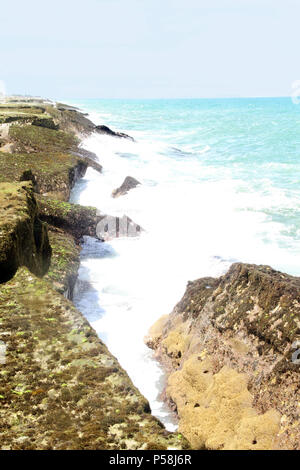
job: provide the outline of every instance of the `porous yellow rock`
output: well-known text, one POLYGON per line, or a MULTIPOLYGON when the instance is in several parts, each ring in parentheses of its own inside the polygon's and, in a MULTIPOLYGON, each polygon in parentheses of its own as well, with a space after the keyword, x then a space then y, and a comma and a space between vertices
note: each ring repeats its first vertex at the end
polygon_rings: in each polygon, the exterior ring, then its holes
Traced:
POLYGON ((167 394, 172 401, 176 403, 180 421, 179 431, 188 439, 194 449, 204 448, 209 449, 271 449, 275 446, 276 438, 280 428, 280 415, 272 409, 263 415, 258 415, 252 404, 253 398, 247 388, 247 376, 225 366, 217 373, 213 373, 214 361, 210 358, 201 361, 201 355, 194 353, 184 364, 182 369, 169 376, 167 394))
POLYGON ((183 356, 189 345, 190 339, 188 335, 184 333, 180 327, 172 330, 169 334, 162 342, 163 345, 166 350, 167 354, 171 357, 176 358, 180 358, 183 356))
POLYGON ((148 334, 145 338, 145 341, 148 346, 152 348, 155 348, 161 339, 164 327, 168 318, 168 314, 161 317, 150 327, 148 334))

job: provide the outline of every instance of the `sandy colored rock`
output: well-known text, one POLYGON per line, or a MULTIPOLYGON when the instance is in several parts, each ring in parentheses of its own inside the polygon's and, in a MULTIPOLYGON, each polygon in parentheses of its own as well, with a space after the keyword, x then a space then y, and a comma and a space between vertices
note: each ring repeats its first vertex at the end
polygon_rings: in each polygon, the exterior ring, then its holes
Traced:
POLYGON ((179 429, 189 440, 194 448, 199 449, 227 450, 240 449, 265 450, 275 448, 277 435, 280 428, 280 414, 274 410, 270 410, 266 413, 260 416, 252 406, 253 398, 247 388, 247 378, 245 374, 239 373, 225 365, 218 373, 214 374, 214 364, 211 358, 202 360, 198 354, 191 356, 184 364, 182 369, 170 375, 168 382, 167 393, 170 399, 176 403, 180 422, 179 429))
POLYGON ((156 354, 170 375, 166 392, 170 405, 177 408, 180 419, 180 429, 195 448, 230 449, 256 449, 260 448, 299 449, 300 422, 299 417, 299 391, 300 375, 299 364, 294 360, 300 336, 300 278, 278 272, 269 267, 236 263, 220 279, 204 278, 188 283, 186 293, 165 322, 161 333, 156 341, 147 340, 147 344, 155 348, 156 354))
POLYGON ((163 332, 163 329, 167 321, 168 317, 168 315, 163 315, 165 316, 160 317, 156 322, 150 329, 144 340, 145 340, 146 344, 153 349, 155 349, 162 336, 163 332))

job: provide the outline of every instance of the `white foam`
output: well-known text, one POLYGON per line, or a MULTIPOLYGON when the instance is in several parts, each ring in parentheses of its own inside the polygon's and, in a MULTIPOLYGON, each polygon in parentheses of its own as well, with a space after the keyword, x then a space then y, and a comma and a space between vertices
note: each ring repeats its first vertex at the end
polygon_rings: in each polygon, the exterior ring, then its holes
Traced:
MULTIPOLYGON (((154 414, 162 419, 169 429, 174 429, 174 422, 171 414, 159 399, 164 377, 159 364, 153 360, 152 353, 143 343, 143 339, 151 325, 161 316, 170 312, 184 293, 187 281, 204 276, 218 276, 225 272, 233 261, 270 264, 277 268, 295 270, 296 263, 293 251, 281 246, 284 239, 282 224, 271 221, 263 210, 280 203, 280 207, 288 207, 289 202, 282 191, 277 190, 268 182, 263 193, 258 193, 247 186, 247 182, 232 178, 230 171, 224 170, 221 178, 214 168, 206 165, 201 159, 169 158, 166 144, 161 142, 153 143, 140 134, 137 144, 125 139, 117 139, 102 135, 93 135, 83 143, 84 147, 96 153, 104 169, 102 176, 91 168, 73 191, 72 200, 82 204, 96 206, 104 212, 116 215, 126 214, 146 230, 139 239, 118 239, 104 245, 87 238, 82 255, 78 289, 83 281, 89 282, 89 287, 77 294, 75 300, 101 337, 129 374, 134 383, 149 400, 154 414), (111 197, 112 190, 120 185, 128 174, 136 178, 143 184, 116 200, 111 197)), ((204 146, 203 151, 207 152, 209 148, 204 146)))

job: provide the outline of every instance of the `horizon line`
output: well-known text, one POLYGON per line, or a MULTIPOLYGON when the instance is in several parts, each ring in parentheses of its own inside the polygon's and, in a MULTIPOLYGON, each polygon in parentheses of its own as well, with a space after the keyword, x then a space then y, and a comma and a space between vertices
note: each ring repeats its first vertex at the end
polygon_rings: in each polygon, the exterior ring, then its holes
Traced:
MULTIPOLYGON (((83 97, 59 98, 65 100, 76 100, 74 99, 81 100, 197 100, 208 99, 206 100, 215 99, 276 99, 285 98, 289 99, 292 97, 288 95, 280 95, 276 96, 220 96, 198 97, 83 97)), ((52 97, 48 99, 53 99, 52 97)))

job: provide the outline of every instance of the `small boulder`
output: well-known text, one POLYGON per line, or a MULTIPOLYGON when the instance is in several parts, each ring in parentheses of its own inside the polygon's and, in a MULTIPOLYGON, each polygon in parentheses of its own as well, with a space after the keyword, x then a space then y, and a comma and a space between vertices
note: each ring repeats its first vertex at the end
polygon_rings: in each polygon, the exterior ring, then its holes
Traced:
POLYGON ((108 135, 113 137, 124 138, 128 139, 134 142, 134 139, 130 136, 124 133, 114 131, 108 127, 104 125, 98 125, 97 127, 96 125, 94 130, 99 133, 102 134, 108 135))
POLYGON ((112 192, 112 197, 115 198, 119 197, 119 196, 127 194, 129 190, 130 190, 136 187, 141 184, 139 181, 134 178, 130 176, 127 176, 120 187, 116 189, 112 192))

